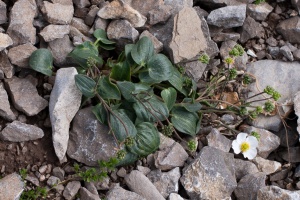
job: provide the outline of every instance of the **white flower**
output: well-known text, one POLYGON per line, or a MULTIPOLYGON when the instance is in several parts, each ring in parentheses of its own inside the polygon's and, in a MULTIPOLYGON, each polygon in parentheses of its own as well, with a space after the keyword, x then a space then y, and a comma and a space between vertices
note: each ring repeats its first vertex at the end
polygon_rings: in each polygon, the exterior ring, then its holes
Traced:
POLYGON ((246 133, 239 133, 237 136, 236 141, 235 139, 232 143, 232 147, 234 151, 235 154, 238 154, 242 152, 245 158, 252 159, 257 155, 257 151, 258 141, 256 137, 252 136, 250 136, 246 133))

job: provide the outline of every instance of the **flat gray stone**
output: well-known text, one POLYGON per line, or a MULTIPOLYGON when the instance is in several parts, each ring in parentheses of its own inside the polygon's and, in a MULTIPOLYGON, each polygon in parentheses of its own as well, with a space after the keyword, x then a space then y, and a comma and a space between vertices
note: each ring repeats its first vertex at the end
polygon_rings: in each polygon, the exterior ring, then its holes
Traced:
POLYGON ((243 177, 246 175, 251 174, 255 174, 259 172, 259 171, 256 165, 253 163, 252 162, 239 159, 234 159, 234 165, 236 178, 238 181, 243 177))
POLYGON ((66 34, 69 34, 70 30, 70 29, 69 25, 47 25, 40 33, 40 34, 46 42, 49 42, 59 38, 63 38, 66 34))
POLYGON ((248 4, 247 7, 247 15, 248 15, 254 19, 258 21, 264 21, 271 12, 272 12, 273 8, 272 6, 265 2, 258 4, 248 4))
POLYGON ((257 196, 257 200, 277 200, 295 200, 300 199, 300 191, 291 191, 279 188, 280 187, 274 186, 266 186, 258 190, 257 196))
POLYGON ((0 180, 0 199, 3 200, 12 200, 19 199, 24 189, 25 184, 24 183, 21 178, 17 173, 13 173, 9 175, 8 175, 1 179, 0 180))
POLYGON ((146 200, 145 198, 134 192, 133 192, 126 190, 119 186, 119 184, 117 184, 111 189, 110 189, 106 196, 106 199, 109 200, 146 200))
POLYGON ((300 44, 300 38, 298 37, 297 37, 300 33, 300 17, 298 16, 296 16, 282 21, 277 25, 276 30, 276 31, 283 36, 285 40, 289 41, 291 43, 296 43, 300 44))
POLYGON ((294 59, 291 49, 286 45, 282 46, 280 49, 280 53, 286 58, 290 61, 294 61, 294 59))
POLYGON ((183 64, 183 65, 185 69, 186 74, 190 77, 196 82, 198 82, 201 78, 207 66, 207 64, 205 64, 197 60, 195 61, 187 62, 183 64))
POLYGON ((19 67, 25 68, 29 68, 29 58, 34 51, 38 49, 30 43, 26 43, 26 44, 21 45, 13 47, 14 48, 9 49, 8 54, 8 56, 12 64, 16 65, 19 67))
POLYGON ((75 27, 78 30, 83 34, 87 36, 89 35, 89 33, 90 27, 85 24, 84 20, 76 17, 73 17, 71 22, 71 26, 75 27))
POLYGON ((45 0, 41 10, 45 16, 45 17, 49 23, 54 24, 60 24, 64 25, 66 24, 70 24, 73 17, 74 12, 74 8, 73 5, 68 5, 57 3, 51 3, 46 1, 45 0))
POLYGON ((2 1, 0 1, 0 24, 2 24, 6 23, 8 19, 7 18, 7 8, 6 4, 2 1))
POLYGON ((240 42, 243 43, 247 42, 249 39, 256 38, 260 38, 264 37, 264 31, 265 33, 263 26, 259 23, 257 22, 252 18, 248 16, 245 20, 243 25, 240 31, 240 42))
POLYGON ((206 138, 207 138, 208 146, 216 148, 225 152, 229 152, 230 148, 231 150, 231 145, 232 141, 228 139, 223 135, 216 129, 212 129, 212 131, 208 134, 206 138))
POLYGON ((63 195, 66 200, 71 200, 75 198, 75 196, 78 192, 81 186, 81 183, 78 181, 72 181, 70 182, 69 182, 66 186, 64 190, 63 195))
MULTIPOLYGON (((6 34, 2 33, 0 33, 0 50, 1 52, 4 48, 5 49, 10 46, 13 45, 13 42, 10 36, 6 34)), ((0 2, 1 4, 1 0, 0 2)))
POLYGON ((266 174, 267 175, 269 175, 275 172, 280 169, 282 165, 280 165, 282 164, 276 161, 267 160, 258 156, 257 156, 252 160, 257 166, 258 170, 266 174))
POLYGON ((7 92, 6 91, 4 87, 3 83, 0 82, 0 103, 1 101, 0 108, 0 117, 1 117, 9 121, 12 121, 16 119, 16 117, 14 113, 12 112, 9 101, 7 92))
POLYGON ((88 191, 86 188, 82 187, 80 189, 80 198, 84 199, 85 200, 101 200, 99 196, 100 195, 96 195, 88 191))

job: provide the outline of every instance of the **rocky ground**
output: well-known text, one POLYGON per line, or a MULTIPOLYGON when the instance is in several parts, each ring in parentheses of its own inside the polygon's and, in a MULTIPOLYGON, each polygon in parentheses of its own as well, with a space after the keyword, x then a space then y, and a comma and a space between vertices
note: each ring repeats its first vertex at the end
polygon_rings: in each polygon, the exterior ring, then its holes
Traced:
POLYGON ((0 200, 18 199, 23 190, 29 190, 38 186, 51 188, 46 199, 80 199, 84 200, 105 198, 109 200, 160 199, 178 200, 183 199, 261 199, 300 199, 300 164, 299 130, 297 118, 300 112, 300 32, 300 0, 272 0, 256 5, 253 0, 118 0, 111 1, 97 0, 11 0, 0 0, 0 174, 0 200), (142 36, 149 36, 155 45, 156 52, 163 52, 168 55, 173 63, 184 66, 187 74, 200 84, 209 73, 215 73, 229 54, 229 50, 239 43, 245 48, 245 53, 237 58, 234 65, 237 69, 250 73, 257 78, 259 84, 250 86, 250 95, 269 85, 275 88, 281 93, 279 112, 286 117, 287 135, 280 116, 260 116, 254 121, 241 121, 237 115, 209 115, 198 136, 198 148, 196 153, 192 154, 179 142, 161 135, 161 144, 158 151, 130 166, 122 167, 113 172, 103 182, 87 182, 75 180, 56 185, 60 181, 70 180, 75 173, 73 163, 80 163, 84 167, 97 165, 97 161, 108 158, 116 152, 113 146, 113 139, 107 136, 108 129, 99 123, 91 111, 91 107, 80 108, 81 96, 74 83, 75 65, 67 56, 75 46, 87 40, 94 40, 91 34, 98 28, 106 30, 109 39, 117 42, 117 51, 121 51, 125 44, 136 42, 142 36), (215 119, 249 134, 254 130, 261 135, 257 157, 249 162, 240 155, 234 155, 231 149, 232 138, 224 136, 229 131, 211 126, 215 119), (47 48, 53 53, 56 77, 45 77, 29 68, 28 58, 37 48, 47 48), (200 63, 197 59, 204 51, 211 58, 209 64, 200 63), (28 174, 24 182, 18 174, 20 169, 27 169, 28 174))

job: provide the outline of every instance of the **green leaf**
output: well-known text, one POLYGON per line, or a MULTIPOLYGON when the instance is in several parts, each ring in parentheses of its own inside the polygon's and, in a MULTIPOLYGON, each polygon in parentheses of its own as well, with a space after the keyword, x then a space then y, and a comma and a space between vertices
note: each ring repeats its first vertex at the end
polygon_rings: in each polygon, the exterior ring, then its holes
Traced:
POLYGON ((125 158, 121 160, 119 160, 118 165, 117 163, 116 167, 129 165, 132 164, 137 160, 138 160, 138 155, 132 153, 127 150, 125 150, 126 152, 125 158))
POLYGON ((162 81, 168 80, 172 75, 172 71, 173 66, 171 62, 165 55, 161 54, 157 54, 150 58, 151 59, 147 62, 147 66, 149 70, 149 75, 152 79, 162 81))
POLYGON ((173 107, 176 101, 177 95, 177 93, 175 89, 171 87, 166 89, 165 88, 162 92, 161 90, 161 95, 169 110, 171 110, 173 107))
POLYGON ((92 111, 96 117, 102 124, 107 124, 105 125, 109 124, 107 122, 107 112, 105 108, 102 103, 99 103, 95 106, 93 106, 92 111))
POLYGON ((187 91, 183 89, 183 77, 181 73, 174 67, 172 69, 172 75, 168 80, 170 84, 174 87, 180 92, 186 96, 187 96, 187 91))
POLYGON ((185 98, 181 104, 181 106, 183 106, 187 111, 191 112, 195 112, 199 111, 202 107, 202 105, 198 102, 193 102, 191 98, 185 98))
POLYGON ((121 92, 123 97, 130 102, 135 102, 135 100, 133 96, 132 97, 132 93, 135 89, 135 87, 134 83, 126 81, 121 82, 119 81, 118 80, 117 85, 118 87, 121 92))
POLYGON ((120 100, 121 98, 121 94, 118 88, 115 84, 111 83, 108 76, 103 76, 105 77, 101 77, 98 84, 97 89, 98 94, 104 99, 106 100, 113 99, 120 100))
POLYGON ((145 72, 143 72, 139 73, 139 78, 142 83, 146 83, 151 85, 156 83, 160 83, 161 82, 160 80, 156 80, 150 77, 149 72, 147 71, 145 72))
POLYGON ((125 62, 115 64, 112 69, 110 75, 111 78, 117 81, 130 81, 131 77, 130 69, 130 65, 129 65, 128 61, 123 61, 125 62))
POLYGON ((134 154, 141 156, 146 156, 154 152, 158 149, 160 143, 160 139, 158 131, 155 126, 151 123, 147 122, 144 122, 139 124, 135 127, 137 128, 137 133, 134 144, 130 149, 128 150, 134 154))
POLYGON ((115 48, 115 46, 110 44, 106 44, 101 41, 98 43, 100 45, 98 46, 104 49, 109 51, 110 50, 116 49, 115 48))
POLYGON ((174 127, 179 131, 183 133, 185 133, 192 136, 195 136, 197 133, 198 132, 197 127, 199 119, 198 115, 194 112, 190 112, 185 109, 186 108, 180 107, 174 107, 171 112, 171 121, 174 127))
POLYGON ((154 52, 154 47, 152 41, 147 37, 142 37, 133 47, 131 51, 131 55, 134 61, 139 65, 140 65, 144 66, 149 59, 153 56, 154 52))
POLYGON ((53 61, 53 57, 51 53, 48 49, 47 49, 42 48, 37 50, 32 53, 29 59, 29 66, 36 71, 48 76, 50 76, 52 75, 53 61))
POLYGON ((95 38, 100 41, 104 44, 110 45, 111 44, 115 44, 115 42, 113 41, 111 41, 107 39, 107 35, 105 31, 102 29, 99 29, 95 30, 93 34, 95 38))
POLYGON ((96 82, 91 78, 85 75, 80 74, 76 74, 78 75, 75 75, 75 83, 78 88, 82 93, 85 96, 89 98, 91 98, 95 96, 95 90, 96 82))
POLYGON ((111 128, 113 131, 116 137, 119 142, 123 142, 128 136, 135 137, 137 133, 136 127, 135 127, 133 123, 122 108, 117 110, 113 110, 113 115, 111 112, 110 116, 110 120, 111 128), (127 133, 126 131, 127 128, 127 133))

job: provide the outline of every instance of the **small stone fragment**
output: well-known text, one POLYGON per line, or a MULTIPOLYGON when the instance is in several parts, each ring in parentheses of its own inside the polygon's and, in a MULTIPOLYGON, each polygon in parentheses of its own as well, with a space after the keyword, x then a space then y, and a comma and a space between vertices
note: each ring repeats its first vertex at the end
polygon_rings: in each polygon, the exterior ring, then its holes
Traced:
POLYGON ((13 174, 8 175, 1 179, 0 180, 0 199, 3 200, 12 200, 19 199, 24 189, 25 184, 24 183, 21 178, 21 176, 16 173, 11 173, 13 174))
POLYGON ((87 35, 88 37, 89 33, 90 27, 85 24, 84 20, 79 18, 73 17, 72 21, 71 22, 71 26, 75 27, 78 30, 85 35, 87 35))
POLYGON ((71 200, 75 198, 75 196, 78 192, 81 186, 80 182, 78 181, 72 181, 68 183, 64 190, 63 195, 66 200, 71 200))
POLYGON ((48 180, 47 181, 47 185, 51 187, 54 186, 56 186, 60 181, 60 179, 54 176, 50 176, 48 180))
MULTIPOLYGON (((1 51, 6 48, 12 45, 13 43, 12 39, 9 37, 9 35, 2 33, 0 33, 0 51, 1 51)), ((1 4, 1 0, 0 2, 1 4)))
POLYGON ((243 43, 247 42, 249 39, 256 38, 260 38, 264 36, 264 29, 261 24, 257 22, 252 18, 248 16, 245 20, 243 25, 241 29, 240 36, 240 42, 243 43))
POLYGON ((3 24, 7 22, 7 9, 6 4, 2 1, 0 0, 0 24, 3 24))
POLYGON ((291 191, 283 189, 282 189, 276 186, 266 186, 258 190, 257 196, 257 200, 284 200, 295 200, 300 199, 300 191, 291 191))
POLYGON ((188 62, 185 62, 183 65, 185 69, 185 73, 196 82, 198 82, 201 78, 207 66, 207 64, 203 63, 198 60, 194 61, 188 62))
POLYGON ((265 1, 264 3, 256 4, 248 4, 247 7, 247 14, 254 19, 258 21, 264 21, 271 12, 272 12, 273 9, 274 8, 267 3, 265 1))
POLYGON ((34 51, 38 49, 37 48, 31 44, 29 43, 21 45, 11 48, 8 52, 8 56, 12 64, 19 66, 17 67, 29 68, 29 58, 34 51))
POLYGON ((256 157, 252 160, 257 166, 260 171, 265 173, 267 175, 271 174, 277 171, 281 168, 281 163, 275 161, 267 160, 263 158, 256 156, 258 157, 256 157))
POLYGON ((61 24, 63 25, 70 24, 71 21, 73 17, 74 12, 74 8, 73 5, 66 5, 58 3, 52 3, 45 1, 44 0, 44 4, 41 10, 45 16, 48 22, 52 24, 61 24))
POLYGON ((70 29, 69 25, 47 25, 40 33, 40 34, 46 42, 49 42, 59 38, 63 38, 66 34, 69 34, 70 30, 70 29))
POLYGON ((14 76, 15 71, 13 66, 10 62, 6 51, 0 51, 0 71, 1 69, 4 73, 7 79, 8 78, 12 78, 13 74, 14 76))
POLYGON ((64 180, 65 172, 62 168, 58 167, 53 168, 53 172, 52 170, 53 175, 57 177, 62 181, 64 180))
POLYGON ((252 162, 239 159, 234 159, 234 167, 235 171, 236 179, 239 180, 246 175, 251 174, 255 174, 259 172, 259 171, 256 165, 253 163, 252 162))
POLYGON ((87 188, 81 187, 80 190, 80 198, 84 199, 85 200, 101 200, 99 196, 100 195, 97 195, 93 194, 86 189, 87 188))
POLYGON ((212 129, 212 131, 208 134, 206 138, 207 138, 208 146, 216 148, 221 150, 225 152, 229 152, 229 149, 230 151, 232 141, 228 139, 223 135, 216 129, 212 129))
POLYGON ((16 119, 16 117, 14 113, 12 112, 9 101, 7 93, 4 87, 3 83, 0 82, 0 103, 1 101, 0 108, 0 117, 1 117, 9 121, 12 121, 16 119))
POLYGON ((171 17, 172 13, 172 7, 168 5, 162 5, 154 9, 149 11, 148 20, 150 25, 154 25, 160 23, 164 23, 171 17))
POLYGON ((100 9, 96 6, 95 5, 91 6, 91 7, 87 15, 84 20, 85 24, 89 25, 87 26, 92 26, 94 22, 96 17, 99 10, 100 9))
POLYGON ((298 16, 297 16, 281 21, 277 26, 275 30, 283 36, 283 38, 291 43, 296 43, 300 44, 300 38, 294 36, 298 35, 299 30, 300 26, 300 17, 298 16))
POLYGON ((141 196, 136 193, 129 191, 126 190, 119 186, 119 184, 118 184, 111 189, 109 191, 107 194, 106 199, 109 200, 146 200, 145 198, 141 196))
POLYGON ((280 51, 282 54, 283 55, 290 61, 294 61, 294 58, 292 52, 288 46, 285 45, 281 47, 280 50, 280 51))

